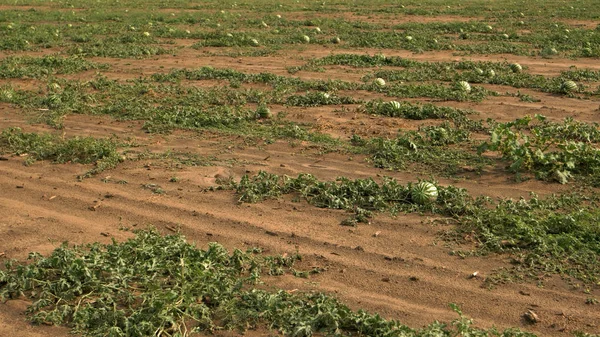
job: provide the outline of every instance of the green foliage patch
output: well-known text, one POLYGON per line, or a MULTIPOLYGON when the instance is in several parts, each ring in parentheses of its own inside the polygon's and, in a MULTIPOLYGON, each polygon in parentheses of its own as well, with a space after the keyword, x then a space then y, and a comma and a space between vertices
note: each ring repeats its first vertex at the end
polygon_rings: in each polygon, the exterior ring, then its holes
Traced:
POLYGON ((104 70, 108 69, 108 65, 104 64, 100 64, 86 60, 80 57, 63 57, 56 55, 42 56, 44 57, 14 56, 6 57, 0 61, 0 78, 39 78, 51 75, 76 73, 93 69, 104 70))
POLYGON ((500 333, 496 329, 482 330, 471 327, 472 321, 464 317, 456 305, 451 306, 461 317, 449 325, 437 322, 416 331, 395 320, 387 320, 376 314, 371 314, 361 310, 353 311, 333 297, 320 293, 290 293, 282 290, 268 291, 259 286, 262 274, 279 275, 293 270, 294 262, 302 258, 298 255, 282 256, 265 256, 255 249, 244 252, 237 250, 230 253, 221 245, 211 242, 206 250, 196 248, 180 235, 162 236, 155 231, 137 231, 135 237, 122 243, 115 242, 105 245, 96 243, 83 246, 70 246, 65 243, 46 257, 31 252, 28 265, 9 260, 0 272, 0 296, 5 300, 26 296, 34 302, 27 310, 31 322, 69 326, 73 332, 89 336, 137 337, 148 336, 190 336, 196 333, 236 329, 242 332, 264 326, 290 336, 334 335, 357 334, 361 335, 412 336, 451 335, 536 336, 512 328, 500 333))
POLYGON ((491 163, 489 159, 477 155, 474 143, 470 140, 471 132, 467 124, 463 127, 456 127, 446 121, 436 126, 423 126, 415 131, 399 131, 397 136, 391 139, 379 137, 366 139, 354 134, 350 140, 351 144, 370 156, 369 160, 374 166, 392 170, 406 169, 416 163, 421 171, 445 175, 452 175, 458 172, 461 166, 470 165, 476 165, 480 168, 491 163))
POLYGON ((576 122, 571 119, 566 119, 563 124, 551 123, 546 122, 545 117, 537 115, 534 119, 541 121, 541 125, 530 125, 533 119, 530 115, 511 122, 497 124, 492 132, 490 142, 483 143, 479 148, 480 153, 487 151, 499 151, 505 159, 510 161, 509 170, 517 174, 523 171, 533 172, 538 179, 556 180, 564 185, 574 174, 591 177, 597 185, 600 174, 600 150, 591 141, 598 141, 599 130, 597 125, 576 122))
POLYGON ((458 128, 472 130, 472 131, 485 129, 481 122, 472 120, 468 117, 478 113, 472 110, 467 110, 427 103, 425 104, 403 101, 396 104, 389 101, 385 103, 382 99, 377 99, 366 102, 363 106, 364 113, 374 114, 391 117, 399 117, 414 120, 437 119, 445 119, 453 122, 458 128))
POLYGON ((97 139, 90 137, 77 137, 68 139, 64 139, 56 135, 50 134, 28 133, 23 132, 20 128, 10 128, 3 130, 0 134, 0 150, 18 155, 27 155, 26 164, 31 164, 38 160, 51 160, 57 163, 68 163, 95 164, 94 168, 85 173, 80 177, 89 177, 108 169, 116 167, 123 159, 121 155, 117 150, 118 143, 114 140, 110 139, 97 139))
MULTIPOLYGON (((239 182, 233 184, 241 202, 256 202, 269 198, 276 198, 284 194, 295 194, 316 207, 347 210, 355 214, 349 223, 367 222, 374 212, 427 212, 455 219, 457 225, 451 232, 461 237, 468 233, 475 248, 471 251, 454 253, 459 255, 499 253, 510 255, 514 266, 510 271, 517 279, 541 279, 550 274, 570 276, 588 284, 596 284, 600 279, 600 228, 596 225, 600 219, 600 211, 596 198, 590 198, 577 194, 553 196, 543 198, 533 195, 529 200, 523 199, 518 200, 506 199, 494 201, 486 197, 473 198, 463 189, 435 184, 438 191, 437 198, 422 205, 413 200, 411 194, 413 184, 402 185, 392 178, 386 177, 379 184, 371 178, 352 180, 341 176, 335 181, 321 181, 309 174, 301 174, 297 177, 280 176, 262 171, 253 177, 243 176, 239 182)), ((489 282, 499 282, 493 276, 489 282)))

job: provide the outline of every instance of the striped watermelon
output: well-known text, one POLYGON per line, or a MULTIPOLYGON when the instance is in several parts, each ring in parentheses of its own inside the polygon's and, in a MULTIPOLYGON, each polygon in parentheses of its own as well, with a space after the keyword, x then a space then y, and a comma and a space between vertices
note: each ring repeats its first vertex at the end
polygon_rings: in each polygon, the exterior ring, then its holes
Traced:
POLYGON ((401 108, 401 104, 399 102, 395 101, 390 101, 386 103, 394 110, 400 110, 401 108))
POLYGON ((521 72, 522 70, 522 66, 518 63, 512 63, 510 66, 511 70, 516 73, 521 72))
POLYGON ((573 81, 569 80, 562 83, 561 88, 563 92, 567 93, 576 91, 578 88, 577 84, 573 81))
POLYGON ((386 83, 384 79, 380 78, 376 78, 374 82, 375 84, 376 85, 380 87, 384 87, 386 83))
POLYGON ((459 81, 458 84, 458 88, 462 91, 466 93, 470 93, 471 91, 471 87, 469 83, 465 81, 459 81))
POLYGON ((13 91, 9 89, 2 89, 4 90, 0 91, 0 100, 5 101, 9 101, 13 99, 13 91))
POLYGON ((411 198, 414 203, 422 205, 432 202, 436 200, 438 195, 438 191, 435 185, 429 182, 422 181, 412 186, 411 193, 411 198))

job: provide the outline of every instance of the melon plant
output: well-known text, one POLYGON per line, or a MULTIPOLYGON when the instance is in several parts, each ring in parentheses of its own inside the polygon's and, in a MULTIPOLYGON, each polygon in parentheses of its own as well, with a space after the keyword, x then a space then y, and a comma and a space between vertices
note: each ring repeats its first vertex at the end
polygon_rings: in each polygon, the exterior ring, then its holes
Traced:
POLYGON ((58 94, 51 94, 46 98, 46 102, 47 106, 51 108, 55 108, 59 107, 62 103, 62 100, 60 95, 58 94))
POLYGON ((460 91, 467 93, 470 93, 471 91, 471 87, 469 83, 465 81, 459 81, 457 85, 460 91))
POLYGON ((261 105, 257 108, 256 112, 259 118, 265 118, 263 119, 271 118, 272 116, 272 114, 269 108, 265 105, 261 105))
POLYGON ((561 89, 564 93, 568 93, 576 91, 578 88, 577 84, 573 81, 569 80, 564 82, 561 84, 561 89))
POLYGON ((374 82, 376 86, 380 87, 384 87, 386 83, 384 79, 380 78, 376 78, 374 82))
POLYGON ((386 56, 382 53, 378 53, 374 55, 376 59, 381 60, 379 61, 384 61, 386 58, 386 56))
POLYGON ((516 73, 521 72, 522 70, 522 66, 518 63, 512 63, 510 66, 511 70, 516 73))
POLYGON ((433 183, 425 181, 421 181, 411 187, 411 198, 413 202, 420 205, 424 205, 428 203, 432 202, 436 200, 438 195, 438 191, 436 187, 433 183))
POLYGON ((59 84, 54 82, 48 84, 48 89, 51 91, 57 91, 61 90, 61 88, 59 84))

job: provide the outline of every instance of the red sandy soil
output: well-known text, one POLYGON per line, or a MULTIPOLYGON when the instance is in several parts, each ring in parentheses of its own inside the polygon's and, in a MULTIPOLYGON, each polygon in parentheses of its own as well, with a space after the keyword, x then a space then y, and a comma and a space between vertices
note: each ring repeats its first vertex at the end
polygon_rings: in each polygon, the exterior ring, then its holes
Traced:
MULTIPOLYGON (((485 277, 499 268, 509 266, 507 256, 470 257, 464 260, 449 254, 451 248, 439 238, 439 232, 450 227, 430 222, 428 215, 377 215, 371 223, 352 228, 340 226, 340 221, 349 216, 341 211, 321 209, 285 198, 253 204, 240 204, 232 191, 205 192, 219 178, 256 173, 260 170, 293 176, 307 171, 324 180, 342 176, 354 178, 393 176, 402 182, 415 181, 420 172, 393 172, 372 168, 361 158, 335 153, 323 154, 307 144, 279 141, 273 144, 246 144, 244 137, 218 135, 213 133, 175 132, 169 135, 144 134, 140 122, 117 122, 108 117, 68 115, 60 132, 34 122, 16 108, 2 103, 0 107, 0 129, 17 125, 25 130, 64 133, 67 137, 79 135, 131 137, 143 146, 132 150, 159 152, 173 150, 217 157, 213 166, 178 166, 170 160, 126 161, 116 168, 80 182, 75 177, 90 168, 82 165, 38 162, 30 166, 23 166, 24 158, 8 156, 0 164, 0 259, 25 259, 30 251, 49 253, 64 240, 72 243, 109 242, 112 238, 123 240, 132 235, 121 227, 140 228, 152 225, 165 233, 180 231, 201 248, 214 240, 231 249, 258 246, 270 254, 299 251, 308 266, 322 266, 328 270, 307 280, 286 276, 267 280, 268 284, 285 289, 316 290, 334 294, 355 309, 362 308, 402 322, 413 327, 420 327, 437 320, 448 322, 458 317, 447 305, 454 302, 481 327, 519 327, 542 336, 569 336, 575 330, 591 332, 600 330, 600 315, 595 307, 585 304, 586 298, 599 294, 587 294, 557 277, 545 281, 543 286, 532 283, 500 285, 490 290, 483 286, 485 277), (521 315, 533 308, 542 320, 537 325, 528 324, 521 315), (141 187, 146 184, 159 184, 167 193, 159 195, 141 187), (468 278, 476 270, 480 277, 468 278), (175 175, 179 182, 168 182, 175 175)), ((228 67, 247 72, 270 72, 288 76, 286 67, 303 64, 300 58, 323 56, 333 52, 349 52, 329 47, 313 46, 273 57, 237 58, 206 56, 203 50, 181 49, 178 54, 143 60, 96 59, 112 65, 106 76, 127 79, 176 68, 205 66, 228 67)), ((516 98, 490 98, 481 103, 442 103, 481 111, 481 118, 491 117, 503 121, 529 114, 541 113, 552 118, 575 117, 581 120, 598 122, 598 102, 565 98, 528 90, 520 90, 542 100, 536 103, 521 102, 516 98)), ((312 108, 273 107, 275 113, 286 110, 290 119, 314 123, 323 131, 346 139, 353 133, 368 135, 388 135, 401 128, 416 128, 416 122, 375 117, 353 112, 358 106, 347 106, 343 113, 339 106, 312 108)), ((440 182, 467 188, 471 194, 518 198, 534 191, 542 195, 570 188, 531 180, 516 184, 508 174, 491 170, 480 176, 466 170, 463 178, 440 182)), ((70 336, 67 328, 29 325, 25 318, 26 301, 14 300, 0 305, 0 336, 24 337, 41 336, 70 336)), ((535 73, 553 75, 577 62, 578 66, 598 69, 600 65, 594 60, 584 64, 579 61, 496 55, 474 57, 470 59, 517 61, 535 73)), ((369 71, 330 66, 325 73, 300 72, 294 75, 304 78, 331 78, 355 81, 369 71)), ((448 53, 431 53, 416 55, 403 51, 383 51, 388 55, 396 55, 431 61, 460 59, 448 53)), ((351 51, 357 53, 373 53, 378 51, 365 49, 351 51)), ((267 331, 251 332, 246 335, 267 335, 267 331)), ((357 93, 367 98, 377 97, 372 93, 357 93)), ((494 88, 500 91, 517 91, 513 88, 494 88)), ((20 80, 11 83, 27 86, 20 80)))

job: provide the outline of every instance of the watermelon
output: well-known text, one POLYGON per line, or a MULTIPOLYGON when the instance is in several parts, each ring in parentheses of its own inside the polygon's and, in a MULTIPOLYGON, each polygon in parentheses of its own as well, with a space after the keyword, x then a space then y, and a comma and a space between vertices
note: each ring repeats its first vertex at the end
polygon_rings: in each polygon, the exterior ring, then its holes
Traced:
POLYGON ((518 63, 512 63, 510 66, 511 70, 516 73, 521 72, 522 70, 522 66, 518 63))
POLYGON ((569 80, 562 83, 561 88, 563 92, 567 93, 577 91, 578 87, 576 83, 573 81, 569 80))
POLYGON ((384 87, 386 83, 384 79, 380 78, 376 78, 374 82, 375 84, 376 85, 380 87, 384 87))
POLYGON ((429 182, 424 181, 420 181, 420 182, 412 186, 411 193, 411 198, 414 203, 421 205, 423 205, 436 200, 438 195, 438 191, 435 185, 429 182))
POLYGON ((401 108, 401 104, 399 102, 395 101, 390 101, 386 103, 393 110, 400 110, 401 108))
POLYGON ((459 81, 457 85, 458 85, 458 87, 462 92, 469 93, 471 92, 471 87, 469 83, 465 81, 459 81))
POLYGON ((13 98, 13 91, 8 89, 3 89, 5 90, 0 91, 0 100, 3 101, 11 101, 13 98))
POLYGON ((556 55, 558 54, 558 50, 556 48, 552 47, 546 47, 542 49, 541 54, 544 55, 556 55))
POLYGON ((341 41, 339 37, 335 37, 333 38, 332 38, 331 42, 334 44, 339 44, 341 41))

